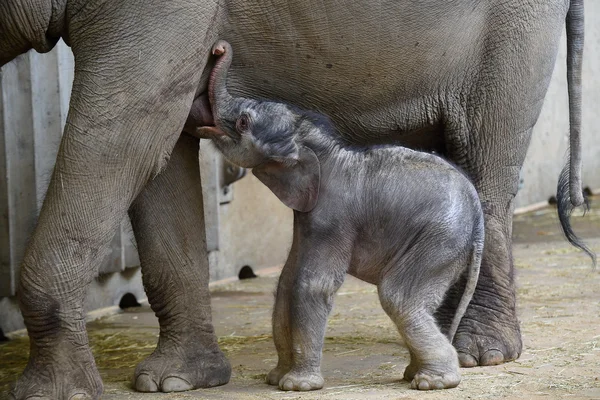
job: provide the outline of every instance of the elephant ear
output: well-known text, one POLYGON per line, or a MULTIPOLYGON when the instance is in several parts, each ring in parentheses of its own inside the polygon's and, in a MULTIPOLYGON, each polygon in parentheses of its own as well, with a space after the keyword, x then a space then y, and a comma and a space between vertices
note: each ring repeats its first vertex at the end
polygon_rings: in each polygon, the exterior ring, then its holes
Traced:
POLYGON ((253 174, 264 184, 288 207, 301 212, 307 212, 312 210, 316 206, 319 194, 320 178, 320 163, 315 153, 310 149, 304 146, 300 146, 297 160, 291 165, 285 161, 273 160, 260 165, 252 169, 253 174))

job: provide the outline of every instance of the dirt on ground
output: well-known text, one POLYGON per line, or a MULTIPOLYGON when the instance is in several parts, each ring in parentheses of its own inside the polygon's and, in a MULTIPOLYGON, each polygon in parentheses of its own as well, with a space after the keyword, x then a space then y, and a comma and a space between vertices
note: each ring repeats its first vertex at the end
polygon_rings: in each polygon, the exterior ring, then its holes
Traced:
MULTIPOLYGON (((525 349, 518 360, 498 366, 462 369, 463 379, 458 388, 443 391, 419 392, 409 389, 409 383, 400 379, 410 357, 393 324, 381 309, 375 287, 349 277, 336 296, 336 304, 329 320, 322 369, 326 384, 323 390, 307 393, 283 392, 264 383, 265 375, 276 363, 276 354, 271 335, 270 321, 277 271, 260 275, 256 278, 214 287, 212 291, 213 320, 221 347, 231 361, 233 372, 230 383, 222 387, 170 394, 144 394, 134 392, 130 382, 136 364, 152 352, 157 340, 158 328, 156 319, 148 306, 133 309, 88 324, 90 340, 105 386, 104 399, 429 399, 600 399, 600 271, 592 270, 589 258, 563 240, 558 227, 555 208, 549 208, 516 217, 514 227, 514 255, 517 273, 518 309, 525 349)), ((0 393, 5 392, 27 363, 28 338, 20 337, 0 345, 0 393)), ((574 226, 596 252, 600 252, 600 211, 591 211, 583 218, 574 216, 574 226)), ((596 199, 596 209, 600 204, 600 199, 596 199)))

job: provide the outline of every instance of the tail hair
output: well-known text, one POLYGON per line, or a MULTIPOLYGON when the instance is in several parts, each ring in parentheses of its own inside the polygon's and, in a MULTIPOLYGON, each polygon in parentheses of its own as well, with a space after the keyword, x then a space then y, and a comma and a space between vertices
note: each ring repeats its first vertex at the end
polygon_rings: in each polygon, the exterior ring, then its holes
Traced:
MULTIPOLYGON (((557 189, 557 200, 558 216, 563 232, 569 243, 583 251, 591 258, 594 270, 596 267, 596 255, 575 233, 571 225, 570 217, 575 207, 571 204, 569 180, 570 163, 567 163, 561 172, 558 182, 557 189)), ((588 197, 584 195, 584 215, 589 209, 589 201, 588 197)))

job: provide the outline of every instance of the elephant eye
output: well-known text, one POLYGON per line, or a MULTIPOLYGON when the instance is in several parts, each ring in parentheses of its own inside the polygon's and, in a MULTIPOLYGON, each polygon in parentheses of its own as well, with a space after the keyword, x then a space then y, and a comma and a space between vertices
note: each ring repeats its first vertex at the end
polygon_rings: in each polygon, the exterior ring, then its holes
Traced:
POLYGON ((240 133, 246 132, 248 130, 249 126, 249 118, 246 114, 242 114, 237 120, 236 123, 236 130, 240 133))

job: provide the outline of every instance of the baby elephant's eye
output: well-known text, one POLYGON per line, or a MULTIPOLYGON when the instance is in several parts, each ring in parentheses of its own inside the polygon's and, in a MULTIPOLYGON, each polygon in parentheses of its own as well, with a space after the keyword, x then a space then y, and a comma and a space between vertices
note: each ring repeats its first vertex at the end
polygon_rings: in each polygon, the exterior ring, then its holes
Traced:
POLYGON ((236 130, 240 133, 246 132, 248 130, 249 126, 249 117, 245 114, 243 114, 237 119, 236 124, 236 130))

